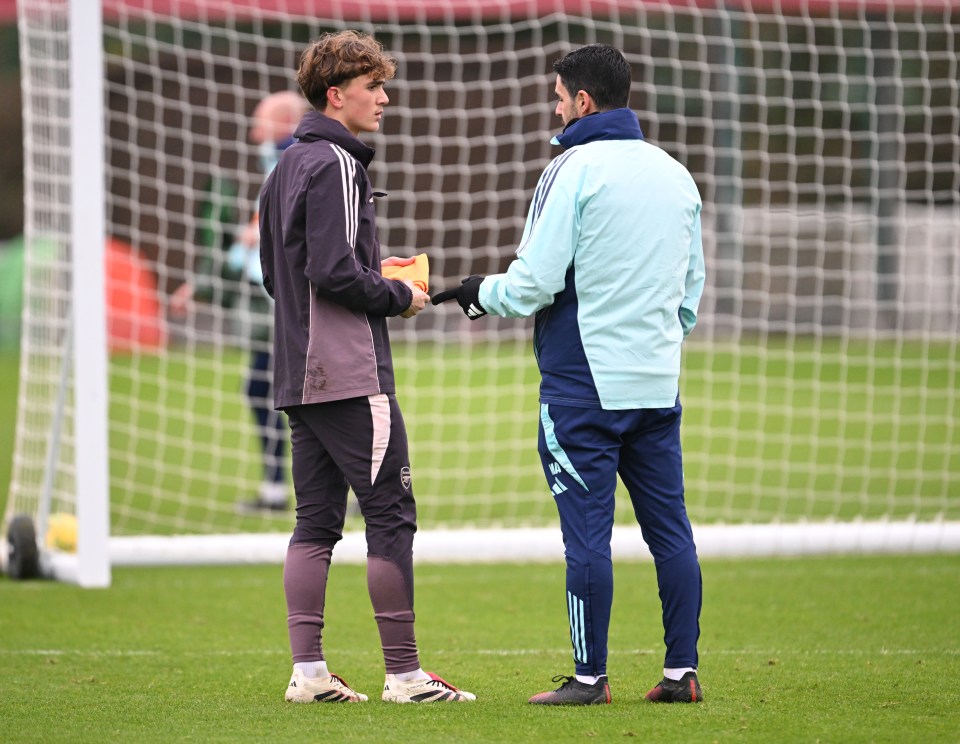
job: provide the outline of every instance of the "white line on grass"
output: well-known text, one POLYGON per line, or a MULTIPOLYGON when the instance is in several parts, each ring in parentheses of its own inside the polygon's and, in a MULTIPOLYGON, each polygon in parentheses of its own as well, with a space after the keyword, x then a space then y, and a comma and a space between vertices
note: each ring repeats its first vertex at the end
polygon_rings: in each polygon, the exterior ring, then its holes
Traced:
MULTIPOLYGON (((771 657, 832 656, 870 657, 881 656, 960 656, 960 649, 901 649, 881 648, 872 650, 864 649, 706 649, 701 651, 702 656, 767 656, 771 657)), ((169 650, 149 649, 114 649, 92 650, 57 649, 0 649, 0 656, 74 656, 91 658, 106 657, 136 657, 169 656, 169 650)), ((545 655, 569 655, 570 649, 480 649, 472 651, 461 649, 451 651, 429 650, 429 656, 466 655, 507 657, 545 655)), ((177 652, 177 656, 204 658, 210 657, 285 656, 290 652, 285 649, 232 649, 188 652, 177 652)), ((663 649, 611 649, 608 655, 648 655, 661 654, 663 649)), ((379 655, 378 651, 339 650, 338 656, 379 655)))

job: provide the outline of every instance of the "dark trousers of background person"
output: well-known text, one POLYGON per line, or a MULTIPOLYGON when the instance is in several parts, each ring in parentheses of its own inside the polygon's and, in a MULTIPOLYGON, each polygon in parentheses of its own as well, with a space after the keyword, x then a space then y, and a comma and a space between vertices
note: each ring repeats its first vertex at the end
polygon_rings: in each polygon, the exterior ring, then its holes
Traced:
POLYGON ((287 432, 287 424, 283 413, 274 409, 272 395, 272 354, 267 351, 258 350, 251 353, 249 372, 246 389, 246 393, 257 425, 257 431, 263 458, 263 481, 271 483, 284 483, 286 470, 285 463, 287 432))

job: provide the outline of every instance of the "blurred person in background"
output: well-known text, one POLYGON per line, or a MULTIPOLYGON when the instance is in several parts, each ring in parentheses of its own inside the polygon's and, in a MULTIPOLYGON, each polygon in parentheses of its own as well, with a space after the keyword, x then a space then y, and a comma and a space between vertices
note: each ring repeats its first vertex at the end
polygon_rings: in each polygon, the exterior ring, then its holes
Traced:
MULTIPOLYGON (((250 354, 245 391, 256 426, 262 460, 261 482, 255 495, 237 503, 240 512, 281 511, 290 508, 290 492, 286 472, 287 424, 284 415, 273 408, 272 391, 273 359, 272 351, 273 317, 272 301, 264 290, 259 255, 259 216, 255 212, 249 222, 243 226, 224 257, 216 256, 217 246, 207 246, 208 254, 201 259, 195 284, 184 283, 171 295, 170 308, 175 316, 185 316, 190 300, 217 301, 222 305, 237 310, 236 319, 250 342, 250 354)), ((256 106, 251 117, 250 140, 257 148, 259 164, 265 178, 271 173, 284 149, 294 142, 293 133, 309 106, 303 97, 291 90, 268 94, 256 106)))

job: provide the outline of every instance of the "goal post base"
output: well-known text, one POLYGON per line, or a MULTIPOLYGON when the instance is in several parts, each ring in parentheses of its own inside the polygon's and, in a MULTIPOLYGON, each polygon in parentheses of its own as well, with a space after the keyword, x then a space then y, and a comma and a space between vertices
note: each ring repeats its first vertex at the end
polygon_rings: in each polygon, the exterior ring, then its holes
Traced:
MULTIPOLYGON (((699 555, 704 558, 775 557, 827 554, 913 554, 940 552, 960 552, 960 522, 860 522, 852 523, 822 523, 715 525, 693 527, 699 555)), ((115 537, 110 540, 110 561, 113 566, 211 565, 283 563, 289 538, 287 533, 131 537, 115 537)), ((415 560, 419 563, 484 563, 504 561, 562 561, 563 547, 559 527, 529 528, 423 530, 415 538, 415 560)), ((638 527, 615 527, 611 547, 615 560, 648 560, 650 556, 638 527)), ((366 561, 366 547, 363 532, 347 532, 334 551, 335 562, 358 565, 366 561)))
POLYGON ((83 565, 78 554, 54 550, 43 549, 37 546, 36 551, 31 558, 32 562, 29 570, 23 570, 23 565, 10 560, 10 546, 8 542, 0 561, 0 571, 13 580, 45 580, 49 579, 86 588, 108 588, 111 583, 109 567, 105 570, 100 566, 83 565))

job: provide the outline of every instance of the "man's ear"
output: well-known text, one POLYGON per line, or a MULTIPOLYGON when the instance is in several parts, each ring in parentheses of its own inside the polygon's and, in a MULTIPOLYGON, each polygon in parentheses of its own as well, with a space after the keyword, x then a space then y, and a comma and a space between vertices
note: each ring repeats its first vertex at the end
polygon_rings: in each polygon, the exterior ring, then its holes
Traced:
POLYGON ((342 108, 342 97, 340 91, 337 87, 333 86, 326 90, 326 97, 327 107, 333 107, 334 109, 338 109, 342 108))
POLYGON ((589 113, 593 110, 593 102, 591 96, 584 90, 582 89, 577 92, 575 99, 575 107, 578 117, 581 117, 589 113))

